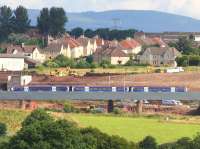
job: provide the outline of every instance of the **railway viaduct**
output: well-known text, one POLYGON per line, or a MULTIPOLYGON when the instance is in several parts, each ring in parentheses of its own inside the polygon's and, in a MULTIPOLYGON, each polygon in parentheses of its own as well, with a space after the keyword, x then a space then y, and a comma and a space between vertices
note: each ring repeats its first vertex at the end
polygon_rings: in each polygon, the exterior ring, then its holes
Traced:
POLYGON ((42 100, 92 100, 101 100, 108 101, 108 111, 110 112, 112 111, 113 103, 114 101, 133 100, 138 100, 137 107, 138 114, 139 113, 141 113, 143 104, 142 101, 145 100, 164 100, 162 99, 169 100, 183 100, 200 101, 200 92, 195 92, 175 93, 129 93, 125 92, 119 93, 120 92, 113 93, 115 92, 11 92, 4 91, 0 92, 0 100, 18 100, 22 103, 21 106, 24 107, 23 103, 26 101, 35 100, 33 101, 42 100))

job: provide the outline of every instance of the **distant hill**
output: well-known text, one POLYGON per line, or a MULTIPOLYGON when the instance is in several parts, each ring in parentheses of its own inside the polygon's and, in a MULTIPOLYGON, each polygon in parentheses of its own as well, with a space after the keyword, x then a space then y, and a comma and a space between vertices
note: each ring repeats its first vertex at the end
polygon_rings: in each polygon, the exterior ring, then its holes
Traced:
MULTIPOLYGON (((112 28, 115 26, 113 20, 116 19, 121 21, 117 21, 118 23, 118 27, 121 29, 126 29, 133 28, 147 32, 163 32, 168 31, 175 32, 173 31, 184 32, 200 32, 200 20, 195 19, 188 17, 177 15, 161 12, 156 11, 130 10, 112 10, 114 11, 94 12, 70 13, 67 13, 67 14, 69 21, 66 25, 66 27, 68 30, 75 27, 81 27, 85 29, 88 28, 92 29, 101 28, 112 28)), ((36 25, 37 19, 38 14, 39 16, 39 10, 29 10, 29 15, 32 21, 32 25, 36 25)))

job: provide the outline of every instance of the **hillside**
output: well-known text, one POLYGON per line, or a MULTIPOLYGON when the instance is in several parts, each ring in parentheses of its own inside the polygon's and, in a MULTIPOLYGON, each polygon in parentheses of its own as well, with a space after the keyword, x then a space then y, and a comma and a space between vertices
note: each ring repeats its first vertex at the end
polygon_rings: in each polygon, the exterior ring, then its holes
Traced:
MULTIPOLYGON (((200 30, 200 20, 195 19, 188 17, 177 15, 162 12, 154 11, 132 10, 112 10, 114 11, 94 12, 70 13, 67 13, 67 14, 69 21, 66 25, 66 28, 69 29, 76 27, 89 28, 93 29, 100 28, 112 28, 115 26, 113 22, 113 19, 118 19, 120 20, 118 24, 119 28, 122 29, 126 29, 133 28, 147 32, 160 32, 169 31, 173 32, 174 31, 195 32, 199 32, 200 30)), ((32 25, 36 25, 37 16, 39 15, 39 10, 29 10, 29 15, 32 21, 31 23, 32 25)))

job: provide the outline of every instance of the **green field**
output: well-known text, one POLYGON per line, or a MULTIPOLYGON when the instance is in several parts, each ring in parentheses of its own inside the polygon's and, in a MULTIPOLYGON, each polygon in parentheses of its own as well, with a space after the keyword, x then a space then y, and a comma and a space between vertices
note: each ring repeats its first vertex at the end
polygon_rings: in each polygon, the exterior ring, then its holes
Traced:
MULTIPOLYGON (((82 114, 70 114, 56 113, 52 113, 53 117, 71 120, 75 121, 80 127, 86 127, 90 126, 95 127, 106 133, 110 135, 118 135, 132 141, 137 142, 143 139, 145 136, 150 135, 156 138, 159 144, 160 143, 172 142, 182 137, 192 137, 196 135, 200 130, 200 117, 179 117, 176 119, 174 118, 166 122, 163 117, 118 117, 109 115, 103 116, 98 115, 82 114), (195 124, 189 124, 191 123, 197 123, 195 124)), ((6 123, 8 127, 8 135, 11 136, 16 133, 16 131, 20 129, 21 123, 24 119, 30 112, 17 110, 0 110, 0 122, 6 123)), ((3 138, 0 138, 0 142, 3 138)))
POLYGON ((160 143, 172 142, 182 137, 191 137, 195 136, 199 131, 200 133, 200 125, 198 124, 188 124, 169 122, 164 122, 159 119, 160 118, 152 118, 138 117, 134 118, 128 117, 120 117, 100 116, 73 115, 75 114, 69 116, 72 118, 72 119, 80 124, 80 126, 85 127, 90 126, 99 128, 102 131, 112 135, 120 135, 120 136, 132 141, 137 142, 143 139, 145 136, 150 135, 156 138, 159 144, 160 143))

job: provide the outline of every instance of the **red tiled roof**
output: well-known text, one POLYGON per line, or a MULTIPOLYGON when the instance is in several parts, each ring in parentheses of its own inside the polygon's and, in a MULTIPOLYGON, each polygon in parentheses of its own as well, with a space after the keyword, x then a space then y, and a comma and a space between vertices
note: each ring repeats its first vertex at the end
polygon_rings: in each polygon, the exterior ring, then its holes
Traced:
POLYGON ((63 44, 66 46, 68 46, 69 44, 70 48, 73 48, 81 46, 79 42, 77 41, 76 40, 76 39, 69 37, 65 37, 67 38, 64 38, 63 44))
POLYGON ((125 39, 127 40, 122 40, 120 43, 121 46, 127 49, 131 49, 135 48, 139 46, 141 46, 140 43, 133 39, 125 39))
POLYGON ((34 46, 30 45, 25 45, 24 47, 17 45, 13 46, 13 45, 10 46, 6 48, 8 54, 13 54, 14 50, 16 50, 20 53, 32 53, 37 46, 32 45, 34 46))
POLYGON ((122 51, 121 47, 119 46, 120 47, 112 46, 114 47, 106 46, 102 46, 101 48, 97 48, 96 52, 93 54, 96 56, 100 55, 103 56, 119 57, 128 57, 128 55, 122 51))
POLYGON ((142 45, 152 46, 153 45, 159 45, 160 46, 165 45, 166 47, 166 43, 159 37, 150 38, 146 37, 145 39, 136 39, 137 41, 138 42, 142 45))
POLYGON ((165 43, 162 39, 158 37, 154 37, 153 39, 152 37, 152 41, 156 44, 161 45, 167 45, 165 43))
POLYGON ((97 46, 102 46, 103 44, 103 39, 98 38, 97 40, 96 38, 96 42, 97 46))

